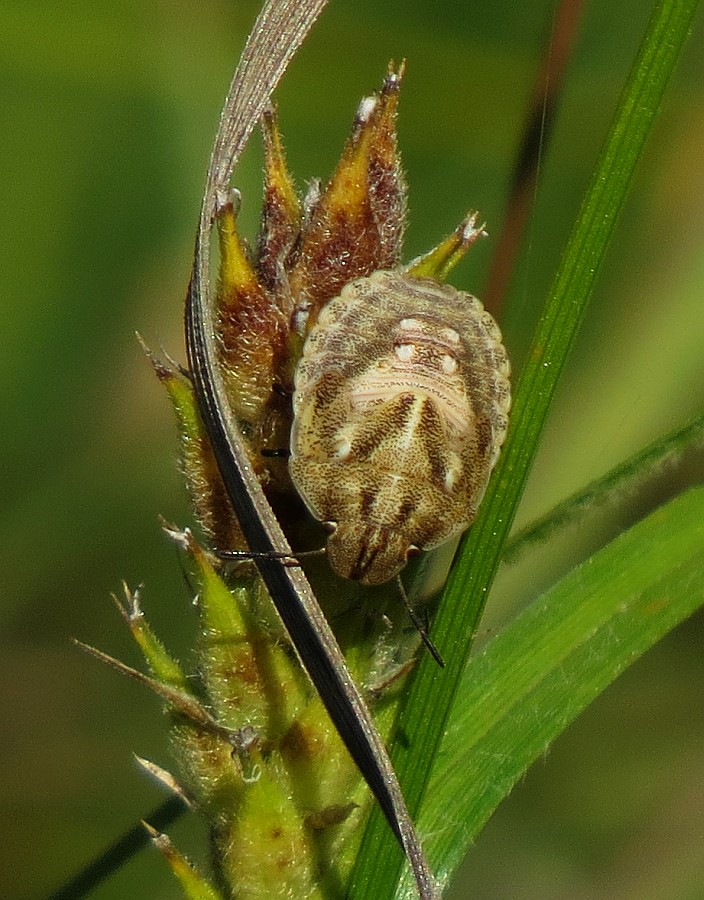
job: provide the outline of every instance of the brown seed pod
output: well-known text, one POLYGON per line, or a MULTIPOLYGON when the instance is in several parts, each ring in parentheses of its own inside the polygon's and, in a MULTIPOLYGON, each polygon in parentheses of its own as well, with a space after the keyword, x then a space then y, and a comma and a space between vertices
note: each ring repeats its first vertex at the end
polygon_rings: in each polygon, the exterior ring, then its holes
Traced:
POLYGON ((397 575, 413 552, 435 548, 468 527, 473 521, 506 433, 510 403, 509 364, 498 326, 476 297, 435 281, 392 271, 381 271, 348 284, 338 296, 325 305, 308 336, 295 376, 290 471, 294 484, 313 515, 332 529, 327 547, 330 564, 337 574, 369 584, 383 583, 397 575))

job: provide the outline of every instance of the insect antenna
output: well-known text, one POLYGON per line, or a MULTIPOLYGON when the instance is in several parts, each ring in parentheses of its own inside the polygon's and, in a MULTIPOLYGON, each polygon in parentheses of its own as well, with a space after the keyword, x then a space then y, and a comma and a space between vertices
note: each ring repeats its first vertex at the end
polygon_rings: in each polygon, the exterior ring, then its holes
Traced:
POLYGON ((441 668, 445 667, 444 661, 439 651, 432 641, 427 630, 427 624, 422 621, 412 607, 409 600, 408 596, 399 573, 396 578, 398 589, 410 619, 420 636, 423 643, 434 659, 441 668))
POLYGON ((214 553, 219 559, 233 561, 267 558, 285 560, 284 565, 295 566, 300 566, 299 558, 306 557, 325 555, 326 550, 324 547, 319 549, 303 551, 296 553, 289 553, 270 550, 264 551, 240 550, 215 550, 214 553))

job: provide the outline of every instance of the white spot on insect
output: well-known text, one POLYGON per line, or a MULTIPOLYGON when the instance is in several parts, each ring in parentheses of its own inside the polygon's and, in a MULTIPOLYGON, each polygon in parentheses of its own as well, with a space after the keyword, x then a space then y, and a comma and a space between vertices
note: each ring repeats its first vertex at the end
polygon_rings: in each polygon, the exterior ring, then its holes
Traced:
POLYGON ((416 348, 414 344, 410 343, 402 343, 395 346, 395 354, 399 361, 404 362, 410 362, 413 358, 416 352, 416 348))
POLYGON ((454 467, 450 467, 445 471, 444 484, 445 489, 448 493, 452 492, 457 482, 458 474, 458 470, 454 467))
MULTIPOLYGON (((409 451, 417 441, 418 430, 421 425, 422 417, 422 410, 424 401, 423 397, 413 397, 412 407, 405 427, 401 431, 401 439, 399 442, 399 449, 403 452, 409 451)), ((395 485, 405 476, 405 472, 403 475, 397 473, 393 475, 395 485)))
POLYGON ((422 328, 422 324, 418 319, 412 318, 403 318, 399 323, 399 328, 403 331, 417 331, 422 328))
POLYGON ((457 360, 448 354, 443 354, 441 362, 441 366, 443 373, 450 375, 455 374, 457 370, 458 366, 457 360))
POLYGON ((342 434, 335 439, 335 458, 341 461, 347 460, 351 454, 352 446, 351 442, 347 436, 342 434))
POLYGON ((440 337, 449 343, 457 346, 460 342, 460 336, 457 331, 449 327, 445 327, 440 329, 439 333, 440 337))

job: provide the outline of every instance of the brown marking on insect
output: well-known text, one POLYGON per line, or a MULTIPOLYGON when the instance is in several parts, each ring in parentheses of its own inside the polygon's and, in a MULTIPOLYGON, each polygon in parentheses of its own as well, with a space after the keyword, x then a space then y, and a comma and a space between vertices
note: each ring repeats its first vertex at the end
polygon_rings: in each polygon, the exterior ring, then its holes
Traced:
POLYGON ((376 498, 374 491, 367 489, 363 489, 361 492, 361 499, 360 510, 362 514, 367 516, 372 514, 376 498))
POLYGON ((476 423, 476 444, 477 454, 484 459, 491 447, 492 441, 492 429, 491 422, 486 419, 478 419, 476 423))
POLYGON ((295 378, 294 411, 289 468, 292 479, 312 514, 332 528, 327 547, 331 566, 339 575, 369 584, 386 583, 403 568, 411 551, 432 549, 465 529, 473 520, 506 432, 510 401, 509 366, 498 327, 476 298, 446 285, 393 272, 378 272, 347 285, 339 296, 325 305, 307 338, 295 378))

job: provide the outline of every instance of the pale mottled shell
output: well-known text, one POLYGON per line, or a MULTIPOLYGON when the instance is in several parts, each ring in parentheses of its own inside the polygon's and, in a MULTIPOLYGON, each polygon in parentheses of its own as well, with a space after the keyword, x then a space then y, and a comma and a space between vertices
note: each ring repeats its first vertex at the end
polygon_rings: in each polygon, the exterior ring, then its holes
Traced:
POLYGON ((403 568, 411 551, 432 549, 465 529, 473 521, 506 433, 510 403, 509 364, 498 327, 479 300, 450 286, 384 270, 348 284, 339 296, 328 303, 308 335, 295 377, 290 472, 295 485, 314 517, 334 527, 327 546, 331 566, 339 575, 371 584, 387 582, 403 568))

